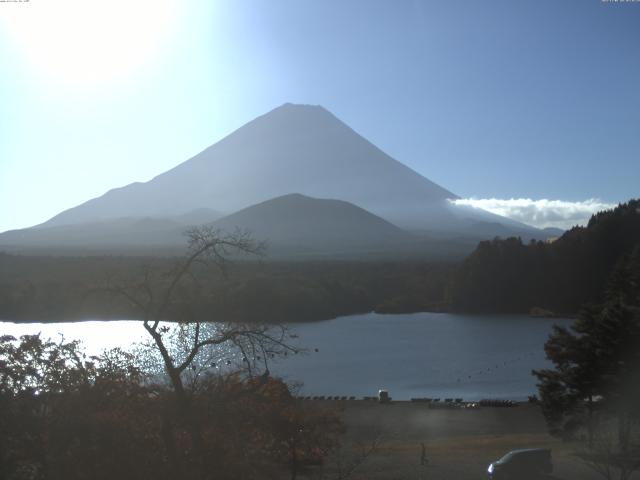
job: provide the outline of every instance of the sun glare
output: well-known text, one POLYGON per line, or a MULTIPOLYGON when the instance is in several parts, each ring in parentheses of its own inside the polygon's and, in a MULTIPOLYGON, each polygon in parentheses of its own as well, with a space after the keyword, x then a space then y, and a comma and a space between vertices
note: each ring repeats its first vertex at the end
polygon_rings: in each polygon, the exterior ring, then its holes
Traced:
POLYGON ((46 81, 56 81, 77 86, 88 86, 127 79, 153 60, 162 49, 174 22, 174 7, 168 0, 138 0, 134 1, 112 0, 32 0, 27 3, 14 3, 0 14, 0 22, 9 34, 12 49, 17 49, 38 77, 46 81))

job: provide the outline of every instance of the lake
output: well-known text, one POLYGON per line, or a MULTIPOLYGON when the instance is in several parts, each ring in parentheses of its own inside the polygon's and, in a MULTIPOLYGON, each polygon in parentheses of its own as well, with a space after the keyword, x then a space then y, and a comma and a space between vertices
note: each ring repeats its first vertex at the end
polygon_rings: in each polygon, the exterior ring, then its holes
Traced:
MULTIPOLYGON (((307 353, 288 356, 269 367, 271 371, 287 380, 304 382, 300 395, 375 395, 380 388, 387 389, 394 399, 408 399, 412 397, 459 397, 468 400, 491 398, 522 400, 536 392, 535 380, 530 371, 551 366, 545 358, 543 346, 554 324, 569 325, 571 320, 535 318, 519 315, 466 315, 424 312, 413 314, 367 314, 348 316, 320 322, 290 325, 296 344, 307 349, 307 353)), ((133 321, 102 322, 88 321, 75 323, 31 324, 2 323, 1 334, 21 335, 41 332, 44 337, 58 338, 61 333, 67 340, 80 339, 89 354, 97 354, 103 349, 117 346, 127 348, 134 342, 147 339, 141 322, 133 321)))

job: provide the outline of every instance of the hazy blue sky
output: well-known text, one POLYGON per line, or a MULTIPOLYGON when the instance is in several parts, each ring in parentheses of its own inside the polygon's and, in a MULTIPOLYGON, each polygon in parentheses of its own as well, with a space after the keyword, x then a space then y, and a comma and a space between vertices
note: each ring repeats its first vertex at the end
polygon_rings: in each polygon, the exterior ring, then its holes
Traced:
POLYGON ((193 155, 255 117, 285 102, 321 104, 392 156, 462 197, 482 199, 531 198, 580 202, 594 197, 611 204, 640 194, 640 3, 617 3, 598 0, 340 1, 212 1, 32 0, 28 3, 0 3, 0 231, 31 225, 117 186, 150 179, 193 155))

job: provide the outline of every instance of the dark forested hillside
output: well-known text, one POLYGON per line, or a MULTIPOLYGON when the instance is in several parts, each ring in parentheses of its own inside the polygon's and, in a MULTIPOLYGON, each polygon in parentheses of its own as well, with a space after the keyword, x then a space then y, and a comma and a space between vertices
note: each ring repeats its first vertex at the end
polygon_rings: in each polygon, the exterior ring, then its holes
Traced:
MULTIPOLYGON (((203 289, 209 293, 205 300, 194 302, 191 307, 200 319, 278 322, 321 320, 343 315, 373 311, 398 313, 442 309, 445 290, 454 266, 446 263, 391 262, 235 262, 225 278, 218 271, 200 272, 203 289)), ((140 313, 128 303, 111 297, 104 289, 110 279, 125 283, 142 282, 145 272, 158 273, 170 271, 175 265, 176 258, 94 257, 35 257, 0 254, 0 319, 20 321, 63 321, 67 320, 140 318, 140 313)))
MULTIPOLYGON (((370 311, 401 313, 430 310, 446 310, 474 312, 529 312, 535 307, 561 314, 574 314, 584 303, 601 301, 606 281, 616 264, 640 244, 640 200, 633 200, 614 209, 594 215, 586 227, 575 227, 553 243, 537 242, 523 243, 520 238, 497 239, 481 242, 473 253, 460 265, 442 262, 377 261, 236 262, 228 279, 215 272, 203 275, 203 286, 210 294, 205 301, 192 303, 192 307, 202 319, 282 322, 317 320, 370 311)), ((90 318, 137 318, 138 313, 128 303, 111 299, 105 292, 105 282, 110 278, 128 282, 140 280, 146 271, 165 272, 172 268, 176 258, 146 258, 112 256, 94 257, 34 257, 0 254, 0 318, 8 320, 78 320, 90 318)))
POLYGON ((575 313, 583 303, 600 301, 608 277, 618 261, 640 243, 640 200, 632 200, 613 209, 594 214, 586 227, 574 227, 553 243, 533 242, 525 244, 518 238, 498 239, 481 242, 476 249, 463 263, 454 276, 449 292, 452 310, 463 311, 526 312, 537 307, 561 313, 575 313))

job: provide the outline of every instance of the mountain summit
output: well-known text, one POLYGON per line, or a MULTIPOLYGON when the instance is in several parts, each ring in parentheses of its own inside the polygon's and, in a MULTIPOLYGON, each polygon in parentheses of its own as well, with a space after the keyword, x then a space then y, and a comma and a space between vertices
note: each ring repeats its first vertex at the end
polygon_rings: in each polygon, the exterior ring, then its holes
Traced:
POLYGON ((116 189, 60 214, 48 221, 45 225, 65 225, 120 217, 177 215, 200 208, 209 208, 227 214, 269 199, 295 192, 313 197, 339 199, 353 203, 400 226, 427 227, 445 213, 447 199, 458 198, 454 194, 431 181, 384 153, 321 106, 285 104, 255 119, 187 161, 145 183, 135 183, 116 189))

